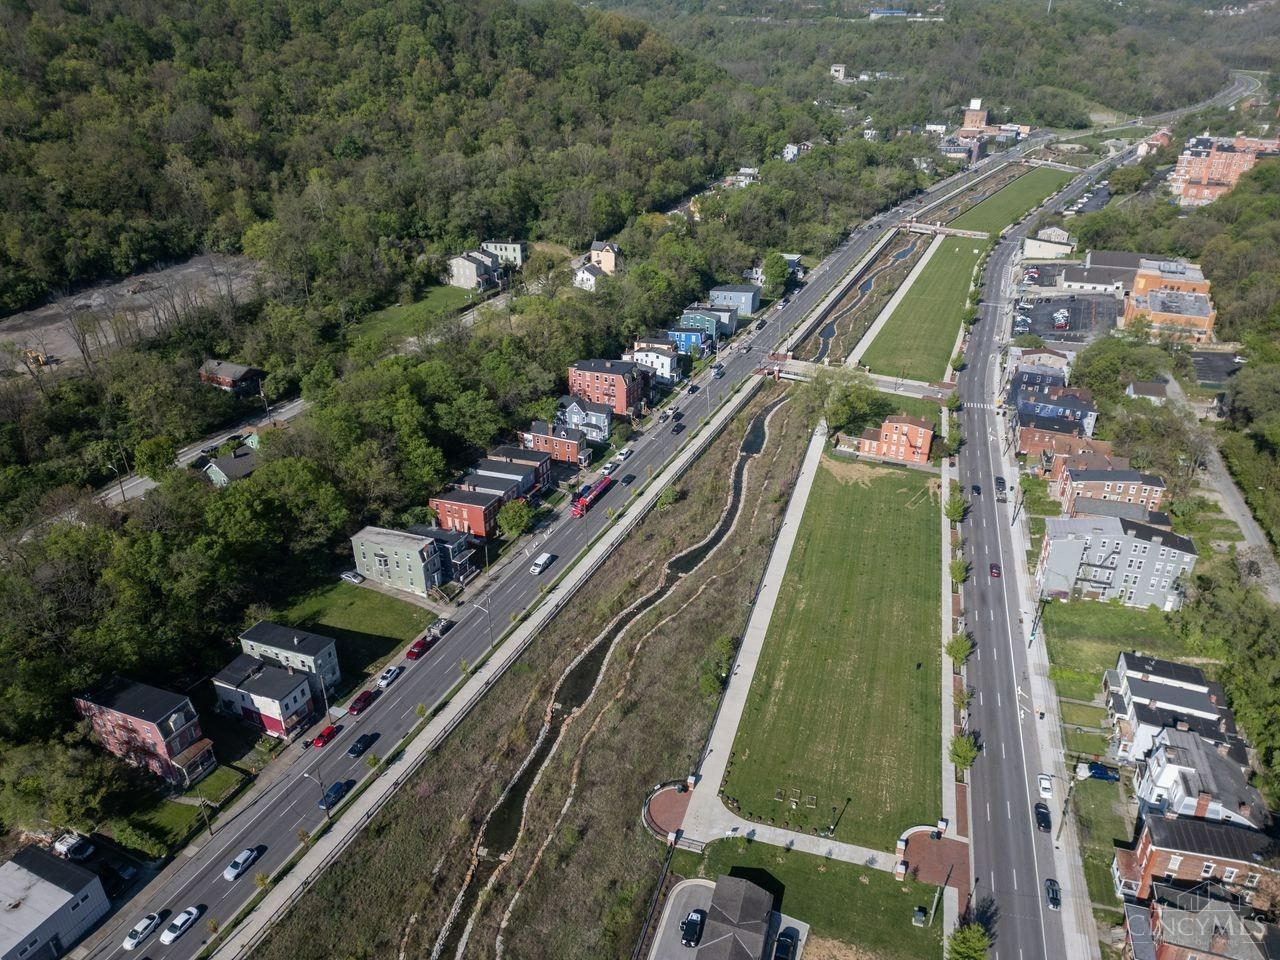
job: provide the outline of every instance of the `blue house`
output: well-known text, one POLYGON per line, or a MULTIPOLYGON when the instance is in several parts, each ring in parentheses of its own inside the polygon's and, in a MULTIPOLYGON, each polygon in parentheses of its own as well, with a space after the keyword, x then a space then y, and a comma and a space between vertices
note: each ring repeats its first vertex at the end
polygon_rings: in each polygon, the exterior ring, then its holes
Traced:
POLYGON ((721 285, 711 289, 709 293, 709 299, 712 307, 730 307, 736 309, 738 314, 746 316, 753 315, 758 311, 761 288, 753 284, 721 285))
POLYGON ((675 344, 678 352, 685 355, 692 355, 695 349, 700 354, 706 353, 712 341, 705 329, 693 326, 678 326, 667 330, 667 338, 675 344))
POLYGON ((704 329, 713 341, 722 336, 731 336, 737 328, 738 312, 735 307, 714 306, 706 303, 695 303, 685 308, 677 322, 677 326, 704 329))

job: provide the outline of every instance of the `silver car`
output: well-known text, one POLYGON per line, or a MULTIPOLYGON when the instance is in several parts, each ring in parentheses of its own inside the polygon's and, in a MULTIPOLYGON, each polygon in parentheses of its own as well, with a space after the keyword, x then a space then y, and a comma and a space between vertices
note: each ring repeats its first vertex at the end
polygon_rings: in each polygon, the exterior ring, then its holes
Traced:
POLYGON ((160 936, 160 943, 166 945, 171 944, 181 937, 194 923, 200 911, 198 906, 190 906, 176 916, 160 936))
POLYGON ((249 848, 239 853, 224 870, 223 879, 229 881, 234 881, 246 871, 258 857, 257 849, 249 848))
POLYGON ((124 950, 131 951, 141 944, 156 928, 161 922, 158 914, 152 913, 142 918, 130 931, 123 940, 122 946, 124 950))

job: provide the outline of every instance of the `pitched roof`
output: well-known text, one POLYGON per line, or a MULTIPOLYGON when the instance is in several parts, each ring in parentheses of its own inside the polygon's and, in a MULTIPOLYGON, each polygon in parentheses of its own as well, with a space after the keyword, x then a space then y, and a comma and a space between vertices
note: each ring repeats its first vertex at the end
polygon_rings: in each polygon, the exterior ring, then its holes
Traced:
POLYGON ((1206 792, 1230 811, 1245 815, 1258 827, 1265 825, 1267 809, 1264 800, 1258 790, 1249 784, 1244 770, 1240 764, 1220 753, 1216 747, 1210 747, 1203 738, 1188 730, 1167 727, 1160 735, 1165 741, 1165 754, 1169 761, 1185 769, 1181 775, 1187 796, 1195 797, 1202 792, 1206 792))
POLYGON ((627 376, 634 374, 637 366, 634 362, 621 360, 592 358, 578 361, 570 365, 570 369, 590 373, 603 373, 627 376))
POLYGON ((884 423, 900 423, 914 426, 928 430, 933 430, 933 423, 925 419, 901 414, 895 414, 885 418, 884 423))
POLYGON ((214 682, 254 695, 279 701, 285 699, 308 681, 305 673, 291 673, 287 670, 267 663, 246 653, 241 653, 213 677, 214 682))
POLYGON ((543 436, 552 437, 581 445, 586 442, 585 435, 582 431, 576 428, 560 425, 554 425, 544 421, 536 420, 531 423, 528 433, 543 436))
POLYGON ((249 366, 230 361, 214 359, 207 359, 201 365, 200 372, 207 375, 228 378, 234 381, 240 379, 253 372, 254 368, 249 366))
POLYGON ((1192 556, 1199 556, 1192 540, 1172 532, 1148 525, 1148 524, 1125 518, 1121 518, 1120 522, 1125 533, 1131 536, 1144 541, 1177 550, 1192 556))
POLYGON ((32 844, 24 847, 17 852, 9 862, 38 877, 45 882, 53 885, 69 893, 78 893, 94 881, 96 875, 86 868, 57 856, 41 847, 32 844))
POLYGON ((232 452, 215 458, 207 465, 206 470, 214 466, 229 480, 241 479, 251 474, 259 465, 256 451, 248 446, 239 446, 232 452))
POLYGON ((92 693, 81 695, 80 700, 148 722, 159 722, 189 703, 187 696, 121 678, 117 678, 104 687, 92 693))
POLYGON ((1165 485, 1162 477, 1130 469, 1092 469, 1074 470, 1068 467, 1073 482, 1106 482, 1139 483, 1150 486, 1163 488, 1165 485))
MULTIPOLYGON (((317 656, 335 644, 334 639, 298 628, 281 625, 270 621, 261 620, 240 634, 240 639, 275 649, 297 652, 307 656, 317 656)), ((389 534, 401 537, 408 536, 397 531, 376 527, 366 527, 356 536, 361 536, 367 534, 389 534)))
POLYGON ((599 252, 607 250, 611 250, 615 253, 619 251, 619 247, 615 243, 604 241, 594 241, 591 245, 591 251, 599 252))
POLYGON ((587 400, 583 398, 570 395, 565 395, 558 400, 558 408, 564 410, 571 406, 577 406, 586 413, 592 414, 605 415, 611 418, 613 411, 609 405, 587 400))
POLYGON ((585 273, 596 279, 603 277, 607 275, 603 269, 596 265, 591 263, 585 263, 578 268, 577 273, 585 273))
POLYGON ((772 907, 772 897, 767 891, 745 879, 722 875, 717 878, 705 924, 702 940, 695 956, 698 960, 760 960, 769 930, 772 907))
POLYGON ((1150 833, 1153 845, 1164 849, 1223 858, 1261 866, 1276 853, 1276 841, 1265 833, 1223 822, 1186 818, 1157 818, 1145 819, 1145 827, 1150 833))
POLYGON ((1136 396, 1166 398, 1167 394, 1167 390, 1166 385, 1162 382, 1154 381, 1150 382, 1146 381, 1134 381, 1129 384, 1128 391, 1136 396))
POLYGON ((1042 414, 1028 413, 1020 409, 1018 413, 1018 421, 1020 426, 1033 428, 1051 432, 1079 436, 1083 435, 1083 426, 1079 421, 1057 416, 1049 416, 1042 414))

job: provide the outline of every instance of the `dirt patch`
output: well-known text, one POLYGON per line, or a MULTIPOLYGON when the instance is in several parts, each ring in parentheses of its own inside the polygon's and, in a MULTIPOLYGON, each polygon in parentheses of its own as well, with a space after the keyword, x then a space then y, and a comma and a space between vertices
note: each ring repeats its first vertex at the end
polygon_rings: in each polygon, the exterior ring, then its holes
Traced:
POLYGON ((823 458, 822 467, 843 484, 855 484, 866 486, 877 476, 878 472, 874 466, 861 462, 830 458, 823 458))
POLYGON ((805 941, 803 954, 806 960, 880 960, 881 955, 835 940, 812 936, 805 941))

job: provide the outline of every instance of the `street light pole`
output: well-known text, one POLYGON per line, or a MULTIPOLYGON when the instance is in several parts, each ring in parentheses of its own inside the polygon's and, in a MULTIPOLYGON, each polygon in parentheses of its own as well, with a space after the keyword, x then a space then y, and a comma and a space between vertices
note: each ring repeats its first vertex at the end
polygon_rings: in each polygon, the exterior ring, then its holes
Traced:
POLYGON ((326 795, 326 788, 318 772, 313 776, 311 773, 305 772, 301 775, 307 779, 311 780, 316 783, 320 790, 322 796, 322 808, 324 809, 326 820, 330 819, 331 815, 328 804, 323 802, 323 800, 326 795))

